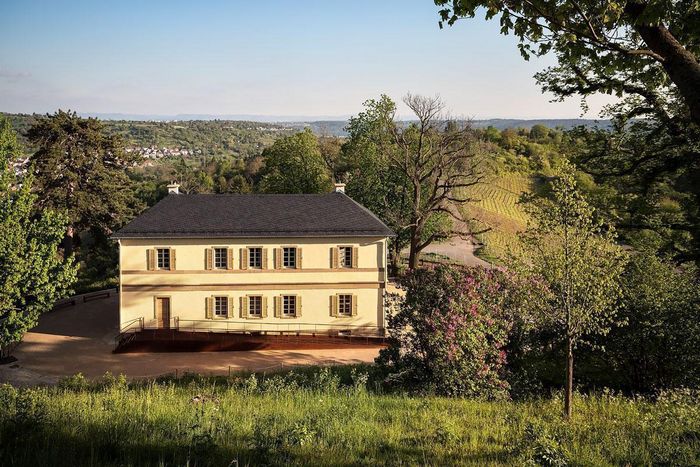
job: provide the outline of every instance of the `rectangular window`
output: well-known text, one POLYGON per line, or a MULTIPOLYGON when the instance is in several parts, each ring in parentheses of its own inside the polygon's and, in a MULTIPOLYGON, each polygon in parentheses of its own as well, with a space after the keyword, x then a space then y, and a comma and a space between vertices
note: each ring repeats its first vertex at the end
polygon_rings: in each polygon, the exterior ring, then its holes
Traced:
POLYGON ((353 266, 352 262, 353 258, 353 247, 339 247, 339 264, 341 268, 352 268, 353 266))
POLYGON ((248 305, 249 309, 248 310, 248 315, 251 317, 255 317, 259 318, 262 317, 262 296, 249 296, 248 299, 249 300, 248 305))
POLYGON ((214 317, 228 317, 228 297, 222 296, 214 297, 214 317))
POLYGON ((346 294, 338 295, 338 315, 343 316, 352 316, 352 295, 346 294))
POLYGON ((262 268, 262 248, 258 247, 252 247, 248 248, 249 268, 260 269, 262 268))
POLYGON ((170 248, 157 248, 157 268, 159 269, 170 270, 170 248))
POLYGON ((228 269, 228 248, 214 248, 214 268, 219 269, 228 269))
POLYGON ((296 296, 290 295, 286 295, 282 297, 282 317, 292 317, 296 316, 297 307, 297 303, 296 296))
POLYGON ((288 268, 296 268, 296 257, 297 249, 294 247, 283 247, 283 267, 288 268))

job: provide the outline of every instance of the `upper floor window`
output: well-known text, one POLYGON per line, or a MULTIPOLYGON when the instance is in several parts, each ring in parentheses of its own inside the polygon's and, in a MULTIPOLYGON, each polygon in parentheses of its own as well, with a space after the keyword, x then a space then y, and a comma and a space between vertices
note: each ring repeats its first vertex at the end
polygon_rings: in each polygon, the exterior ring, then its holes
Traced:
POLYGON ((297 315, 297 297, 293 295, 284 295, 282 298, 282 317, 293 317, 297 315))
POLYGON ((282 266, 285 268, 296 268, 297 260, 297 249, 294 247, 285 247, 281 250, 283 250, 282 266))
POLYGON ((214 317, 228 317, 228 297, 222 296, 216 296, 213 301, 214 309, 214 317))
POLYGON ((157 248, 157 261, 156 265, 158 269, 170 270, 171 266, 170 250, 169 248, 157 248))
POLYGON ((354 267, 353 262, 353 247, 339 247, 339 259, 338 257, 340 267, 345 268, 350 268, 354 267))
POLYGON ((228 269, 228 248, 214 248, 213 250, 214 256, 213 261, 214 259, 214 268, 219 269, 228 269))
POLYGON ((348 294, 342 294, 338 296, 338 315, 343 316, 352 316, 353 306, 352 299, 352 295, 348 294))
POLYGON ((248 250, 248 263, 249 261, 248 268, 261 269, 262 267, 262 247, 249 247, 248 250))

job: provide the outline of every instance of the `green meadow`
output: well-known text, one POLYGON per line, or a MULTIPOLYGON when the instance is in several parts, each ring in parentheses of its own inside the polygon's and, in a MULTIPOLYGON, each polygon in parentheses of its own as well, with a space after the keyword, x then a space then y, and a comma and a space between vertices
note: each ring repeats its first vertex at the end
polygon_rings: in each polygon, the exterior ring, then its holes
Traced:
POLYGON ((365 371, 373 372, 372 367, 340 367, 331 369, 310 368, 270 375, 254 374, 220 378, 186 377, 127 383, 125 379, 108 376, 93 383, 76 376, 56 386, 19 389, 7 385, 0 387, 0 455, 4 465, 318 465, 694 465, 700 464, 700 410, 695 393, 678 392, 650 400, 610 394, 576 395, 574 417, 569 423, 561 418, 562 403, 557 394, 521 401, 481 401, 385 392, 365 371))

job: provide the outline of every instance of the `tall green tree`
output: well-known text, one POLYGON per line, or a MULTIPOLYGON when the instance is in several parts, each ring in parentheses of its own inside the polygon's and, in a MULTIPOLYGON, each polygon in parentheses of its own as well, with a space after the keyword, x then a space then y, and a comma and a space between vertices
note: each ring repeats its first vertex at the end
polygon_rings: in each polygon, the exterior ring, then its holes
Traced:
POLYGON ((263 175, 260 184, 260 191, 267 193, 323 193, 331 191, 332 183, 330 174, 320 150, 316 136, 308 128, 301 132, 276 140, 274 144, 263 151, 264 167, 262 171, 263 175))
POLYGON ((122 139, 107 132, 102 122, 93 118, 83 119, 74 112, 60 110, 54 114, 39 118, 29 130, 27 136, 31 144, 38 149, 30 158, 34 176, 37 196, 36 209, 41 210, 48 209, 61 210, 70 217, 64 241, 65 253, 72 254, 75 235, 93 228, 108 236, 116 228, 134 216, 141 208, 134 195, 126 169, 134 164, 136 155, 125 153, 122 139))
POLYGON ((405 227, 409 222, 410 214, 409 191, 409 182, 403 173, 392 167, 390 154, 397 150, 392 134, 393 119, 396 109, 395 103, 385 94, 378 99, 370 99, 364 103, 364 110, 351 118, 346 129, 349 135, 347 141, 343 144, 340 159, 340 165, 344 171, 344 179, 347 183, 346 191, 350 196, 373 212, 395 232, 397 236, 390 240, 390 255, 392 274, 398 273, 400 266, 401 251, 409 245, 410 231, 405 227))
POLYGON ((629 104, 641 112, 665 119, 671 117, 667 104, 678 95, 683 105, 675 117, 684 114, 696 125, 700 125, 700 29, 700 10, 695 0, 660 1, 656 0, 625 0, 601 2, 594 0, 555 1, 535 0, 434 0, 440 7, 441 23, 453 24, 461 18, 473 17, 482 10, 487 19, 499 18, 502 34, 514 34, 519 40, 519 50, 525 59, 554 52, 559 63, 536 76, 544 88, 562 97, 576 94, 587 95, 595 92, 632 96, 629 104))
POLYGON ((484 13, 487 19, 499 19, 502 34, 515 34, 519 49, 525 59, 550 54, 556 56, 557 64, 535 75, 543 89, 562 99, 572 96, 581 96, 584 110, 587 97, 598 93, 619 96, 617 103, 606 108, 604 114, 613 118, 616 124, 611 134, 600 134, 605 140, 603 150, 596 154, 585 150, 583 168, 593 174, 598 182, 613 184, 622 192, 638 199, 624 203, 633 210, 619 227, 640 231, 655 231, 661 235, 670 230, 674 238, 687 237, 683 245, 670 245, 677 262, 694 261, 700 265, 700 214, 697 208, 700 202, 700 111, 700 10, 695 0, 625 0, 600 2, 593 0, 558 1, 530 0, 434 0, 440 7, 441 24, 454 24, 461 19, 484 13), (683 208, 675 220, 647 214, 664 210, 663 202, 670 197, 683 208))
POLYGON ((577 187, 574 168, 565 161, 560 173, 551 183, 551 197, 531 198, 528 209, 534 223, 522 236, 524 246, 520 258, 514 262, 515 266, 528 275, 543 280, 549 291, 543 299, 547 304, 541 317, 543 325, 553 329, 564 341, 566 346, 565 415, 571 418, 572 408, 574 365, 574 352, 577 346, 591 336, 607 334, 618 321, 616 316, 618 304, 621 295, 620 278, 625 266, 626 257, 622 249, 616 244, 613 230, 604 225, 581 194, 577 187))
POLYGON ((0 351, 20 340, 26 331, 36 325, 40 314, 51 309, 56 300, 66 295, 76 278, 76 268, 72 257, 60 257, 58 251, 58 246, 62 239, 68 222, 67 216, 51 210, 42 210, 35 215, 37 195, 32 192, 33 175, 29 172, 25 175, 18 174, 12 164, 18 160, 19 150, 15 135, 8 120, 0 119, 0 351))

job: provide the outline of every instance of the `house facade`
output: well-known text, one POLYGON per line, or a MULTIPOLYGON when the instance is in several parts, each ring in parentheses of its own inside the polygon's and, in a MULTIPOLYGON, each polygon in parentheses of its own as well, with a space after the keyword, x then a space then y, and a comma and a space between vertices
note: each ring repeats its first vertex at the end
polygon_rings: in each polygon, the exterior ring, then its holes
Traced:
POLYGON ((384 293, 387 276, 387 240, 393 233, 369 211, 352 200, 338 186, 335 193, 315 195, 184 195, 172 186, 171 194, 112 236, 119 242, 120 281, 120 328, 158 328, 208 332, 293 332, 310 333, 343 332, 364 335, 382 335, 384 328, 384 293))

